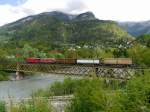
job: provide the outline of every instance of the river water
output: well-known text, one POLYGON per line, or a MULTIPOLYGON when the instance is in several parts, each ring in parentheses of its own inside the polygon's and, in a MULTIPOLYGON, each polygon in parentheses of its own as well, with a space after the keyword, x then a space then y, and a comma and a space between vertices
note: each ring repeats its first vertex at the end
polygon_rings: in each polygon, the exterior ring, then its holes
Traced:
POLYGON ((1 81, 0 84, 0 99, 4 99, 10 97, 19 99, 17 98, 26 98, 31 96, 29 95, 31 95, 33 91, 35 91, 39 89, 46 88, 51 84, 56 81, 63 81, 64 78, 69 76, 51 74, 36 74, 38 75, 27 76, 24 80, 16 81, 1 81))

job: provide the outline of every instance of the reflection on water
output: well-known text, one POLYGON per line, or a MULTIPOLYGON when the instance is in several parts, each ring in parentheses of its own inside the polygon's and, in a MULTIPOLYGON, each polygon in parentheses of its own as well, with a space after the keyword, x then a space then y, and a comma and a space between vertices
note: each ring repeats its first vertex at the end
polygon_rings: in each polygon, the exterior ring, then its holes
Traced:
POLYGON ((32 93, 32 92, 41 88, 45 88, 47 87, 51 84, 56 81, 62 81, 66 76, 61 75, 57 75, 51 74, 52 75, 44 74, 40 74, 32 76, 31 76, 23 80, 17 81, 4 81, 0 82, 0 99, 5 98, 11 97, 18 98, 24 98, 29 97, 32 93))

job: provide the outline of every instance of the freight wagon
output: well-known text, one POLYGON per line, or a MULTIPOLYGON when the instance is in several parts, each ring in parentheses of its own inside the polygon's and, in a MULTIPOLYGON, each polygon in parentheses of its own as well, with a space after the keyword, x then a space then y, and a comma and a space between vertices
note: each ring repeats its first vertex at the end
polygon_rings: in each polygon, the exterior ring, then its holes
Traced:
POLYGON ((54 63, 63 64, 76 64, 76 59, 66 58, 64 59, 54 59, 57 61, 54 63))
POLYGON ((106 65, 123 65, 127 66, 128 65, 132 65, 133 63, 132 64, 132 59, 128 58, 104 58, 103 60, 103 64, 106 65))
POLYGON ((77 59, 76 62, 78 64, 100 64, 100 60, 98 59, 77 59))

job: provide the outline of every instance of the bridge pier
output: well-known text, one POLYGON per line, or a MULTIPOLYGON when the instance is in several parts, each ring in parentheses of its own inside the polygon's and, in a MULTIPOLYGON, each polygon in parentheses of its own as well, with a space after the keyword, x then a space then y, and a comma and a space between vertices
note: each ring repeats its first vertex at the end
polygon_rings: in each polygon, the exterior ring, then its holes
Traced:
POLYGON ((16 71, 16 80, 22 80, 24 77, 24 72, 16 71))
POLYGON ((98 78, 98 68, 96 66, 95 71, 95 73, 98 78))

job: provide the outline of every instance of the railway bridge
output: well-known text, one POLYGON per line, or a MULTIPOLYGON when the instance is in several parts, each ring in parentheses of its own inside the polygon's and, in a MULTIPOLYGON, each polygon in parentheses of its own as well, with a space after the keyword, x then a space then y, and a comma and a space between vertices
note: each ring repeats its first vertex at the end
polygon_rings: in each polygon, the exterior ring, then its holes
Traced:
POLYGON ((113 78, 118 79, 129 79, 135 75, 136 74, 144 74, 144 72, 146 69, 150 70, 150 68, 146 67, 128 67, 110 66, 95 65, 83 64, 78 64, 74 65, 64 64, 37 64, 19 63, 0 63, 0 69, 5 71, 16 72, 16 80, 19 80, 23 78, 25 72, 26 73, 37 73, 35 72, 42 73, 53 73, 57 74, 74 75, 85 76, 87 75, 94 74, 99 77, 113 78))

